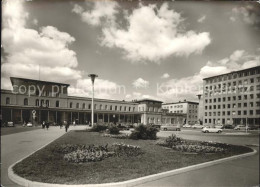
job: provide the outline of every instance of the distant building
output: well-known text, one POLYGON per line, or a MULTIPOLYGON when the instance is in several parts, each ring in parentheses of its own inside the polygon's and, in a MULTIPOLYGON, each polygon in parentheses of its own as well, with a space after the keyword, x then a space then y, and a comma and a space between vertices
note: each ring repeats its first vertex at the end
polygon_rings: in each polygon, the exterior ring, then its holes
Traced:
POLYGON ((217 124, 231 124, 236 125, 240 124, 259 125, 260 123, 260 66, 242 70, 216 76, 207 78, 204 79, 204 90, 203 94, 204 106, 204 124, 212 125, 217 124))
MULTIPOLYGON (((33 121, 36 125, 43 121, 47 121, 56 123, 60 123, 66 120, 70 122, 74 121, 78 124, 86 124, 91 122, 91 98, 85 97, 68 96, 68 90, 69 84, 28 79, 12 77, 10 77, 13 88, 12 90, 1 90, 1 114, 3 122, 13 121, 16 124, 21 124, 25 122, 33 121), (35 118, 33 118, 33 113, 35 113, 35 118)), ((95 98, 94 103, 94 123, 137 123, 150 124, 148 123, 160 124, 168 122, 176 122, 183 123, 184 119, 183 115, 181 114, 170 115, 162 111, 162 102, 150 99, 136 100, 131 102, 115 100, 101 99, 95 98)))
POLYGON ((182 101, 171 103, 166 103, 162 104, 162 108, 165 109, 167 109, 169 113, 179 114, 183 114, 185 115, 186 123, 193 124, 195 124, 198 120, 198 109, 199 103, 195 102, 192 102, 184 100, 184 101, 180 102, 182 101))

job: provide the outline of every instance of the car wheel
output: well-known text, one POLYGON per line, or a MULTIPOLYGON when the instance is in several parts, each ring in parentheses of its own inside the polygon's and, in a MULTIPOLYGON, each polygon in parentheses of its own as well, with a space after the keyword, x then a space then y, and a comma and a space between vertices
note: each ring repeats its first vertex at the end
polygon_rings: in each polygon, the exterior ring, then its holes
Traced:
POLYGON ((167 128, 164 128, 164 131, 167 131, 167 128))
POLYGON ((210 131, 205 131, 205 133, 208 133, 210 131))
POLYGON ((221 133, 221 131, 217 131, 217 133, 221 133))

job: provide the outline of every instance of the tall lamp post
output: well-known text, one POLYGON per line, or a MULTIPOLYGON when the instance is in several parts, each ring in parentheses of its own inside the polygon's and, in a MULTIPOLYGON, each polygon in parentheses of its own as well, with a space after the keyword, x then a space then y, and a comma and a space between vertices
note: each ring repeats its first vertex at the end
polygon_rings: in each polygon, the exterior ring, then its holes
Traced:
POLYGON ((199 100, 198 111, 198 119, 200 125, 200 101, 202 94, 198 94, 197 96, 199 100))
POLYGON ((98 75, 94 74, 90 74, 88 75, 91 79, 92 83, 92 106, 91 104, 92 108, 91 121, 91 127, 95 126, 94 125, 94 82, 96 77, 98 77, 98 75))

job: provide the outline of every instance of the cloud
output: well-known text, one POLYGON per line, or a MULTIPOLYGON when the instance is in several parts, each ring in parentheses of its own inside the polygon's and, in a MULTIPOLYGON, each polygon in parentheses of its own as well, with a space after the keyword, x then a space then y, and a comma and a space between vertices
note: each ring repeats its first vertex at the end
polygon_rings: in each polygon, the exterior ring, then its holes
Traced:
POLYGON ((75 41, 75 38, 68 33, 60 31, 56 28, 52 26, 46 26, 39 29, 39 31, 32 29, 26 27, 26 23, 29 19, 29 14, 24 10, 23 5, 24 1, 18 0, 14 0, 10 1, 4 1, 3 6, 3 20, 2 41, 3 49, 6 54, 5 61, 1 64, 2 68, 2 77, 7 83, 3 82, 2 86, 10 85, 9 77, 14 76, 28 78, 38 79, 40 74, 42 80, 56 81, 63 82, 72 81, 81 78, 82 72, 75 69, 78 65, 76 54, 74 51, 69 49, 68 46, 75 41))
POLYGON ((260 64, 260 54, 258 50, 256 55, 249 54, 243 50, 236 50, 228 57, 222 59, 218 61, 214 62, 209 61, 201 68, 199 72, 196 73, 192 76, 185 77, 178 79, 172 79, 161 84, 157 85, 157 96, 170 102, 174 101, 185 100, 183 99, 192 100, 197 100, 196 95, 203 92, 203 79, 209 77, 222 74, 228 73, 232 71, 235 71, 252 67, 259 66, 260 64))
POLYGON ((132 85, 136 88, 145 88, 149 87, 149 81, 147 81, 141 78, 139 78, 133 82, 132 85))
MULTIPOLYGON (((125 87, 114 82, 107 80, 98 78, 98 79, 95 80, 94 88, 95 92, 94 91, 95 95, 96 98, 100 98, 111 99, 113 95, 121 94, 125 94, 127 92, 126 91, 125 87)), ((92 84, 90 80, 91 79, 80 79, 78 80, 77 80, 76 84, 71 86, 69 89, 70 94, 75 96, 92 97, 92 84)))
POLYGON ((205 21, 206 17, 206 15, 204 15, 200 17, 197 21, 197 22, 202 23, 205 21))
POLYGON ((260 23, 260 13, 257 7, 258 6, 247 5, 245 6, 238 6, 232 9, 232 14, 230 18, 232 22, 239 20, 241 20, 250 25, 255 25, 260 23))
POLYGON ((115 1, 102 0, 100 1, 95 1, 93 5, 92 6, 92 10, 90 11, 84 11, 83 7, 82 7, 78 5, 76 3, 71 11, 81 16, 82 21, 94 26, 98 26, 101 25, 102 21, 102 19, 105 19, 105 21, 111 24, 114 24, 115 22, 115 15, 118 11, 117 9, 118 7, 118 3, 115 1))
POLYGON ((171 76, 167 73, 164 73, 161 77, 162 79, 166 79, 170 77, 171 76))
POLYGON ((104 27, 103 30, 102 45, 110 48, 115 47, 123 50, 126 58, 134 62, 149 61, 158 63, 162 60, 172 55, 179 56, 188 56, 192 54, 199 54, 211 43, 210 34, 207 32, 196 33, 195 31, 184 31, 182 24, 183 19, 179 13, 169 9, 168 4, 164 3, 159 9, 154 5, 145 6, 143 5, 133 11, 132 14, 128 15, 126 19, 127 27, 126 29, 120 27, 116 25, 112 25, 109 27, 104 27))

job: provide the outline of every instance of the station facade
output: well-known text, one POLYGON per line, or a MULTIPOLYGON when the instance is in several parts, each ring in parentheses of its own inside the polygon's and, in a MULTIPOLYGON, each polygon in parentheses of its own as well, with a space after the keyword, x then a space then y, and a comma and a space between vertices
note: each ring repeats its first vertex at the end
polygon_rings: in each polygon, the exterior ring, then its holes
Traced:
MULTIPOLYGON (((91 98, 85 97, 68 96, 68 87, 71 85, 61 83, 51 82, 29 79, 10 77, 13 89, 11 90, 1 90, 1 112, 2 122, 6 122, 11 121, 15 124, 21 124, 29 122, 33 122, 35 124, 39 124, 43 121, 52 122, 58 124, 65 120, 71 122, 75 121, 78 124, 89 124, 91 121, 91 98)), ((174 114, 174 115, 166 113, 162 110, 162 101, 147 99, 132 101, 125 101, 102 99, 98 99, 94 98, 94 123, 140 123, 147 124, 151 123, 158 124, 163 124, 168 123, 175 124, 177 123, 182 124, 185 120, 185 116, 181 114, 174 114)))

